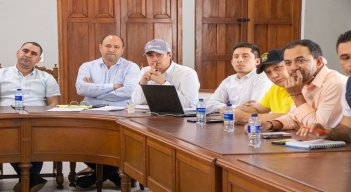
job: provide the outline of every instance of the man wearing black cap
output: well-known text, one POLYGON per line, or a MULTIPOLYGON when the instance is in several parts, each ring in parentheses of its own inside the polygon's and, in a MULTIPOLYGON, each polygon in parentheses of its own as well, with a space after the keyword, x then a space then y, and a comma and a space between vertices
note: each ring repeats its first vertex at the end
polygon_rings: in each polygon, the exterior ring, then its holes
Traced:
MULTIPOLYGON (((155 39, 150 41, 145 45, 144 52, 149 66, 145 67, 141 69, 141 75, 139 83, 141 85, 149 84, 154 85, 174 85, 176 89, 181 103, 184 108, 189 108, 194 107, 195 101, 197 101, 200 85, 196 71, 186 66, 180 65, 172 61, 172 53, 170 45, 166 41, 159 39, 155 39)), ((139 85, 136 90, 132 96, 132 104, 147 104, 145 97, 141 88, 139 85)))
POLYGON ((275 49, 267 53, 262 54, 261 59, 261 63, 257 67, 257 74, 264 72, 270 80, 274 83, 270 89, 266 93, 259 103, 255 101, 249 101, 240 106, 236 108, 235 112, 236 122, 247 122, 250 117, 250 113, 259 113, 259 118, 262 120, 270 120, 282 115, 288 112, 293 103, 293 101, 289 95, 286 91, 283 86, 284 82, 290 77, 283 61, 283 50, 279 49, 275 49))

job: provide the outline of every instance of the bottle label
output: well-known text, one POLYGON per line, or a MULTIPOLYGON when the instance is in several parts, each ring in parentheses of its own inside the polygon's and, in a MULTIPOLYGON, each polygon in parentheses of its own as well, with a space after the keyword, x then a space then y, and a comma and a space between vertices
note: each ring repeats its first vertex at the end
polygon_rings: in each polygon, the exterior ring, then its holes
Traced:
POLYGON ((196 108, 196 111, 199 113, 206 113, 206 108, 196 108))
POLYGON ((261 127, 261 125, 249 125, 248 128, 248 133, 260 133, 261 127))
POLYGON ((233 114, 232 114, 226 113, 228 114, 224 113, 224 120, 233 121, 233 114))
POLYGON ((22 101, 22 96, 15 96, 15 100, 20 101, 22 101))

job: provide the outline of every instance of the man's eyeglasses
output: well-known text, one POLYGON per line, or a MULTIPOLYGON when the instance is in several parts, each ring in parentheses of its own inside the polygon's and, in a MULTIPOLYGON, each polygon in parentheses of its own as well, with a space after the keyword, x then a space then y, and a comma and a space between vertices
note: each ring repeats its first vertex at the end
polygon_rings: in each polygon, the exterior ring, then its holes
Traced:
POLYGON ((92 108, 91 104, 87 103, 89 102, 83 101, 79 102, 75 101, 71 101, 67 107, 72 108, 85 108, 89 109, 87 108, 92 108))

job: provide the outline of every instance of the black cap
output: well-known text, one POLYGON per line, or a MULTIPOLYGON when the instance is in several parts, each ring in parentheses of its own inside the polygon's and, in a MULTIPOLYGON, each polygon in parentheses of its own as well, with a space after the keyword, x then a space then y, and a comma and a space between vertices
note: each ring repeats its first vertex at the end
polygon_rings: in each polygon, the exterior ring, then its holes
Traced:
POLYGON ((279 63, 284 60, 283 55, 283 49, 274 49, 270 51, 270 52, 262 54, 261 57, 261 62, 257 67, 257 71, 256 69, 257 74, 258 74, 262 73, 264 69, 264 65, 278 64, 279 63))

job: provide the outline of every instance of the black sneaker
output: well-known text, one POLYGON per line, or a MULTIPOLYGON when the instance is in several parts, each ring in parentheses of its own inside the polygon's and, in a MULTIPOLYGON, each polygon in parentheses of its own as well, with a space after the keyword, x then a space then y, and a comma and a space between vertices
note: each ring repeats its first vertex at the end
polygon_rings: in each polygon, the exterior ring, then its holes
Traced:
POLYGON ((48 181, 44 179, 38 175, 30 175, 30 192, 36 192, 43 188, 44 186, 47 182, 48 181))
POLYGON ((120 188, 121 186, 121 179, 118 174, 114 174, 108 178, 109 180, 115 184, 117 188, 120 188))
POLYGON ((77 187, 82 188, 87 188, 95 184, 96 184, 96 176, 95 174, 91 174, 91 175, 79 177, 78 178, 76 182, 77 187))

